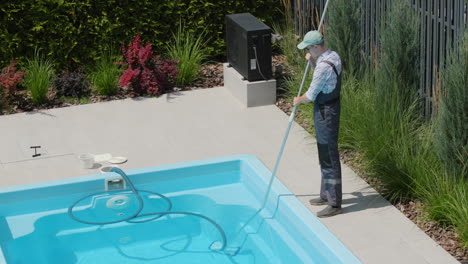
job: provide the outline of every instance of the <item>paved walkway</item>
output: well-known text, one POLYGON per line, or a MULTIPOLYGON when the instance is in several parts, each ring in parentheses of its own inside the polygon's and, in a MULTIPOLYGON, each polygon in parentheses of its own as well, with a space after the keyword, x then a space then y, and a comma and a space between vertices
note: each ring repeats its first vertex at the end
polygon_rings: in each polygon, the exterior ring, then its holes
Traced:
MULTIPOLYGON (((272 170, 287 126, 288 116, 275 106, 245 108, 223 88, 213 88, 167 95, 151 99, 131 99, 5 116, 0 116, 0 186, 8 186, 98 173, 96 169, 81 169, 77 156, 82 153, 111 153, 115 156, 126 156, 129 160, 121 168, 130 169, 236 154, 254 154, 272 170), (34 151, 29 146, 41 145, 42 157, 31 158, 34 151)), ((347 167, 343 165, 344 214, 321 220, 363 263, 440 263, 459 263, 347 167)), ((320 183, 318 158, 314 139, 298 125, 293 124, 277 176, 314 214, 323 207, 309 207, 307 200, 318 195, 320 183)))

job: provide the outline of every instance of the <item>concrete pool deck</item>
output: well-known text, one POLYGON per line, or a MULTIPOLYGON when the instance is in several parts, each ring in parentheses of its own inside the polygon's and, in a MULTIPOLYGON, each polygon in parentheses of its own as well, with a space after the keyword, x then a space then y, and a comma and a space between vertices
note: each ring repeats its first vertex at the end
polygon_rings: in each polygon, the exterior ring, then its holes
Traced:
MULTIPOLYGON (((83 169, 77 156, 83 153, 110 153, 114 156, 125 156, 129 161, 119 166, 125 170, 237 154, 250 154, 256 156, 272 171, 286 129, 289 117, 274 105, 259 107, 247 108, 237 101, 224 87, 168 94, 158 98, 122 100, 4 116, 0 116, 0 187, 94 174, 99 173, 99 168, 83 169), (42 146, 38 151, 42 156, 33 158, 34 150, 30 146, 42 146)), ((364 263, 458 263, 456 260, 359 177, 347 166, 343 164, 343 214, 319 220, 364 263)), ((323 206, 313 207, 308 204, 308 199, 317 197, 320 184, 320 174, 315 141, 304 129, 294 123, 291 130, 277 176, 301 202, 315 214, 323 206)))

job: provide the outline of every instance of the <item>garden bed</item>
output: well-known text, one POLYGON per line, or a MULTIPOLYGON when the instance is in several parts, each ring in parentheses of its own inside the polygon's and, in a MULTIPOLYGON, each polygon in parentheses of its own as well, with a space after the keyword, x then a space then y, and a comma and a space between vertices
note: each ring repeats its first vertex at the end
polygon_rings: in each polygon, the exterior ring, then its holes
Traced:
MULTIPOLYGON (((49 94, 50 99, 47 103, 35 106, 25 90, 18 90, 14 96, 9 107, 0 110, 0 115, 4 115, 17 113, 28 112, 38 110, 57 108, 90 103, 94 103, 125 99, 126 98, 132 98, 137 96, 121 89, 117 94, 110 96, 91 95, 79 99, 75 98, 60 98, 56 96, 56 94, 49 94)), ((182 90, 194 90, 204 88, 210 88, 223 86, 223 63, 210 63, 212 64, 201 65, 200 78, 192 85, 184 87, 174 87, 173 89, 177 91, 182 90)))

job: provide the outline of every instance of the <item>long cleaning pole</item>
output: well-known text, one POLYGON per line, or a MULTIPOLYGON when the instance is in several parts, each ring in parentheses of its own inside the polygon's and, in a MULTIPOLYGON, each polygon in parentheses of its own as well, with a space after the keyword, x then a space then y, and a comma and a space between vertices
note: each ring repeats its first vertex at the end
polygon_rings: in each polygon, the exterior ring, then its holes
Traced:
MULTIPOLYGON (((295 115, 298 105, 294 105, 293 109, 291 113, 286 131, 285 135, 283 139, 281 147, 278 155, 276 161, 269 183, 266 193, 263 200, 262 205, 256 212, 240 229, 237 234, 249 224, 264 208, 267 202, 268 197, 270 193, 272 184, 276 176, 278 168, 289 134, 295 115)), ((310 67, 310 60, 308 60, 301 83, 299 91, 297 96, 300 96, 310 67)), ((318 29, 320 31, 328 6, 329 0, 327 0, 321 18, 318 29)))

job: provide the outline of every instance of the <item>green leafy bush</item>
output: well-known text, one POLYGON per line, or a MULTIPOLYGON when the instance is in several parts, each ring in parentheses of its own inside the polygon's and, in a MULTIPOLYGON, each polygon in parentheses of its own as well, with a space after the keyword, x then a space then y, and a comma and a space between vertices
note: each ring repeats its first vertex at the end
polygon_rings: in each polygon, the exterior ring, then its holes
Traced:
POLYGON ((136 0, 120 1, 116 0, 100 1, 88 0, 60 1, 10 0, 0 2, 0 64, 6 64, 10 58, 14 57, 23 62, 32 55, 35 47, 40 47, 58 67, 73 70, 76 66, 93 64, 100 51, 106 50, 108 43, 116 43, 108 49, 118 50, 121 43, 127 43, 131 41, 136 33, 140 33, 145 42, 152 42, 155 50, 163 50, 170 41, 171 32, 179 26, 179 21, 187 21, 186 26, 195 36, 204 31, 210 37, 206 52, 211 57, 221 58, 225 56, 225 14, 249 12, 266 22, 270 23, 279 17, 280 2, 276 0, 237 1, 219 0, 172 0, 142 1, 136 0))
POLYGON ((24 86, 30 91, 33 103, 39 105, 45 103, 48 99, 47 95, 52 79, 54 71, 52 63, 47 59, 37 50, 36 50, 34 54, 33 59, 27 61, 26 69, 26 73, 24 82, 24 86))
POLYGON ((202 62, 208 57, 204 48, 206 43, 206 34, 204 33, 197 35, 183 27, 183 24, 180 24, 176 33, 173 33, 173 38, 171 43, 167 45, 168 57, 177 61, 178 75, 176 80, 176 84, 182 86, 193 83, 197 78, 202 62))

